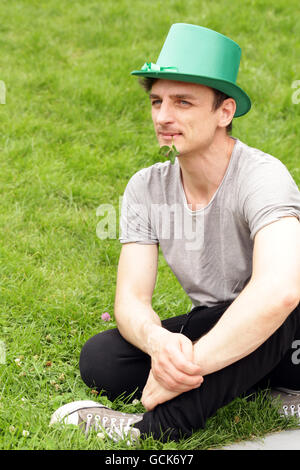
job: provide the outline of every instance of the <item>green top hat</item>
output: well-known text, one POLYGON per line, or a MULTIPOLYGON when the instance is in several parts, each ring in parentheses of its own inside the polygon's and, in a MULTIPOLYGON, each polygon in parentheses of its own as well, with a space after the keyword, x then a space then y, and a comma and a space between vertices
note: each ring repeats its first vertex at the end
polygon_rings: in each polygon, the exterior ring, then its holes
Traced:
POLYGON ((248 96, 236 83, 240 60, 241 53, 241 49, 237 43, 223 35, 210 29, 194 25, 181 23, 177 23, 172 25, 156 63, 146 62, 140 70, 133 71, 131 75, 181 81, 202 84, 221 91, 231 97, 236 101, 236 111, 234 117, 238 117, 247 113, 251 107, 251 102, 248 96))

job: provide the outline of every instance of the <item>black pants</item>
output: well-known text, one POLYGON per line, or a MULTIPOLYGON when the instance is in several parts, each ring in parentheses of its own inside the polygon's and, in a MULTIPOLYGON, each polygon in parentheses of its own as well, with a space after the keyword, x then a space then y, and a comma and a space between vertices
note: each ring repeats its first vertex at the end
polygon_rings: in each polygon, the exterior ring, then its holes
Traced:
MULTIPOLYGON (((165 437, 177 440, 184 436, 190 436, 193 431, 204 427, 208 418, 214 415, 216 411, 247 391, 262 388, 280 386, 300 390, 300 358, 295 347, 300 350, 300 303, 276 332, 254 352, 240 360, 216 372, 205 376, 203 384, 198 388, 184 393, 158 406, 153 410, 145 413, 144 419, 135 425, 145 434, 153 434, 154 438, 162 438, 162 431, 165 437)), ((90 387, 106 391, 108 397, 112 400, 124 393, 129 395, 137 389, 135 397, 140 398, 147 379, 151 365, 151 357, 123 339, 117 329, 111 329, 90 338, 82 349, 80 357, 80 371, 83 381, 90 387)), ((196 307, 188 314, 171 318, 163 321, 163 326, 171 332, 181 332, 194 341, 210 330, 228 308, 230 301, 214 307, 196 307)))

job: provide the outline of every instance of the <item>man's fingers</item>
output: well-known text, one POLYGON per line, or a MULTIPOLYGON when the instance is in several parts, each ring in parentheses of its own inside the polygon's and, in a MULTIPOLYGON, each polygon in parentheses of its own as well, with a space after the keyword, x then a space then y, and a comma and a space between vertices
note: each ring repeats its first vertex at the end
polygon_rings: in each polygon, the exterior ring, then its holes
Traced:
POLYGON ((200 386, 203 380, 200 367, 196 364, 193 363, 193 344, 188 338, 180 334, 172 333, 169 340, 163 344, 159 354, 154 354, 152 357, 152 368, 155 379, 166 389, 170 391, 177 391, 182 393, 200 386))
POLYGON ((174 348, 171 355, 170 356, 170 360, 177 370, 178 370, 185 374, 192 375, 201 375, 201 367, 196 364, 191 361, 193 360, 187 359, 187 358, 184 351, 180 351, 179 349, 174 348))
POLYGON ((179 370, 170 362, 169 362, 165 368, 156 368, 154 364, 152 366, 153 374, 156 380, 164 386, 167 390, 174 391, 187 391, 187 388, 190 389, 194 388, 200 385, 203 380, 202 376, 193 374, 194 375, 187 374, 179 370))

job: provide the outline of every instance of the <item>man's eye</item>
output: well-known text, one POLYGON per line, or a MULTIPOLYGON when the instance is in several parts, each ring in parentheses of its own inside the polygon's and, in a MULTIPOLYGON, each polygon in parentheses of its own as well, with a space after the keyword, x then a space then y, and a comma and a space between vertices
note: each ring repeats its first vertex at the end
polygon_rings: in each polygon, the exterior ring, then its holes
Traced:
POLYGON ((153 106, 161 104, 161 100, 154 100, 151 102, 152 106, 153 106))
POLYGON ((180 100, 180 104, 185 105, 183 106, 187 106, 191 105, 191 103, 184 100, 180 100))

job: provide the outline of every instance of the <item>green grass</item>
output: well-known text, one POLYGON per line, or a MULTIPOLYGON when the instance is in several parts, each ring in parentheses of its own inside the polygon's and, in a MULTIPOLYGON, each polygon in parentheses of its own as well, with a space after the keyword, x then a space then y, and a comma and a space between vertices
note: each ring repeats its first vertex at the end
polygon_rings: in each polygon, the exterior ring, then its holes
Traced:
MULTIPOLYGON (((292 105, 292 82, 299 79, 300 26, 297 20, 298 2, 247 0, 242 2, 182 0, 162 1, 158 0, 76 1, 3 0, 1 4, 0 47, 0 79, 6 83, 6 105, 0 105, 0 187, 1 207, 0 230, 0 341, 5 342, 6 364, 0 364, 0 449, 108 449, 127 448, 125 443, 119 445, 91 436, 87 441, 77 429, 48 428, 50 416, 57 407, 72 400, 91 398, 107 403, 105 395, 95 398, 79 378, 78 360, 81 347, 90 336, 106 328, 114 328, 113 308, 117 265, 121 246, 117 239, 99 240, 96 235, 97 207, 104 203, 114 204, 117 216, 119 199, 130 176, 138 170, 155 162, 154 150, 156 145, 149 114, 149 103, 129 71, 141 67, 146 60, 155 61, 170 25, 176 22, 199 24, 220 31, 238 42, 243 51, 239 82, 252 98, 253 106, 250 114, 234 121, 234 135, 249 144, 275 155, 285 163, 299 185, 300 181, 298 136, 300 124, 300 105, 292 105), (112 322, 101 322, 101 312, 111 313, 112 322), (22 430, 29 430, 29 437, 22 437, 22 430)), ((205 449, 281 429, 292 424, 280 418, 267 399, 259 398, 253 402, 237 399, 208 421, 206 429, 179 443, 162 444, 149 438, 141 444, 144 449, 205 449)), ((189 311, 190 302, 160 255, 158 281, 153 300, 154 309, 164 318, 189 311)), ((142 408, 119 399, 111 405, 126 412, 142 408)))

